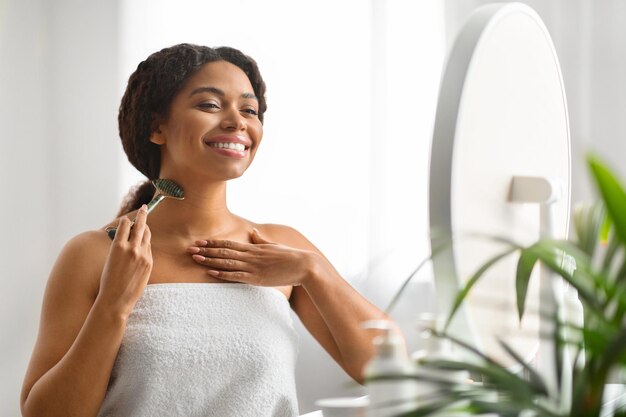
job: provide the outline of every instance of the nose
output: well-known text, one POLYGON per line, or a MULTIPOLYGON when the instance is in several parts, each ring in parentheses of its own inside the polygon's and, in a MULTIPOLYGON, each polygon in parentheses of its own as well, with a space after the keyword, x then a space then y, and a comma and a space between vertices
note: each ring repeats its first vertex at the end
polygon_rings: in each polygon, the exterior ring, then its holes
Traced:
POLYGON ((240 114, 239 109, 233 108, 229 108, 225 111, 224 111, 222 120, 220 124, 223 129, 236 130, 245 130, 246 126, 245 122, 244 117, 240 114))

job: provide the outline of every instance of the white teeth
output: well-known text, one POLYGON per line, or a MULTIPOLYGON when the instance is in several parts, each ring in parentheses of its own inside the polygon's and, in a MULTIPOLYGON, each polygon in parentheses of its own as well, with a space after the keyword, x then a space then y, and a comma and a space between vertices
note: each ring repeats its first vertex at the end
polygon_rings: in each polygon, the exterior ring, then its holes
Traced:
POLYGON ((209 146, 219 148, 223 148, 230 149, 242 152, 245 150, 245 146, 243 144, 237 143, 227 142, 229 143, 209 143, 209 146))

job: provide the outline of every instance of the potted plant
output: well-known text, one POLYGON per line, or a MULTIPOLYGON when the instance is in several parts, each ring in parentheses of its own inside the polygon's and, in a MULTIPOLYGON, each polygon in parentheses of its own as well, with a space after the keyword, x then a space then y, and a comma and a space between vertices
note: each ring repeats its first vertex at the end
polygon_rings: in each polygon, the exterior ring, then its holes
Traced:
MULTIPOLYGON (((524 315, 528 288, 532 270, 538 263, 542 263, 577 291, 584 310, 584 324, 569 322, 556 313, 541 319, 552 320, 554 333, 543 337, 551 337, 553 341, 557 381, 557 389, 549 389, 545 376, 531 366, 503 341, 501 345, 524 372, 514 372, 471 346, 449 335, 445 329, 431 329, 434 336, 449 341, 472 355, 472 360, 438 359, 425 359, 418 368, 437 372, 436 376, 461 371, 470 372, 478 382, 460 383, 456 380, 434 377, 432 373, 419 373, 413 377, 437 387, 427 400, 422 399, 420 408, 402 415, 415 417, 441 413, 447 415, 453 412, 476 414, 494 413, 502 416, 595 417, 603 414, 603 399, 607 385, 626 363, 626 207, 626 189, 611 170, 598 157, 590 156, 586 160, 598 194, 598 200, 595 204, 578 205, 573 214, 573 237, 569 240, 541 240, 529 246, 519 246, 511 242, 512 252, 517 252, 516 290, 517 306, 520 320, 524 315), (569 268, 562 262, 565 257, 575 260, 575 269, 569 268), (574 356, 568 364, 564 359, 566 350, 574 356), (570 378, 561 377, 568 368, 570 378)), ((448 323, 474 286, 497 259, 487 261, 467 282, 459 292, 453 309, 450 313, 448 323)), ((626 408, 616 407, 611 413, 615 416, 626 416, 626 408)))

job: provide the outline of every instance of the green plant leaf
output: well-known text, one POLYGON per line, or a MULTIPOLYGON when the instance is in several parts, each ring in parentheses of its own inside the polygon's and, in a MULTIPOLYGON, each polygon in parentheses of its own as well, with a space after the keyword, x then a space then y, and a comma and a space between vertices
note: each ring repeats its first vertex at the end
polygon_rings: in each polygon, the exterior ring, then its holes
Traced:
POLYGON ((600 239, 602 243, 604 243, 608 241, 609 236, 611 228, 611 220, 607 215, 603 216, 603 220, 602 225, 600 229, 600 239))
POLYGON ((503 340, 499 340, 500 344, 504 349, 513 359, 525 369, 529 377, 529 381, 533 386, 536 391, 545 394, 543 395, 548 395, 548 389, 545 382, 541 376, 533 367, 529 366, 527 362, 509 345, 503 340))
POLYGON ((611 338, 606 349, 599 359, 599 369, 608 376, 608 374, 614 364, 626 360, 626 328, 620 328, 618 332, 611 338))
POLYGON ((591 258, 598 244, 598 239, 604 238, 604 227, 611 224, 607 220, 606 211, 602 202, 597 202, 592 204, 586 203, 580 203, 575 206, 573 210, 573 225, 575 233, 575 244, 591 258))
POLYGON ((544 396, 544 392, 533 384, 503 367, 499 365, 493 365, 492 363, 480 364, 475 364, 462 361, 448 360, 434 360, 423 363, 425 367, 447 371, 466 371, 483 376, 483 386, 501 392, 516 398, 532 401, 539 396, 544 396))
POLYGON ((617 330, 613 326, 612 328, 604 327, 594 327, 586 325, 582 330, 584 345, 585 349, 591 357, 596 357, 605 352, 610 339, 612 338, 617 330))
POLYGON ((495 264, 518 249, 517 247, 511 247, 495 256, 490 259, 477 270, 470 278, 456 296, 450 313, 444 327, 444 330, 448 328, 461 305, 473 287, 483 275, 487 271, 495 264))
POLYGON ((598 158, 594 156, 588 156, 588 164, 595 182, 596 186, 602 197, 612 224, 617 235, 624 244, 626 244, 626 192, 611 170, 598 158))
MULTIPOLYGON (((578 292, 579 298, 589 307, 589 311, 593 313, 600 318, 604 318, 604 311, 605 305, 599 298, 598 294, 594 289, 589 287, 589 280, 595 280, 603 281, 586 268, 581 268, 579 273, 573 274, 562 266, 559 259, 563 255, 558 255, 555 249, 567 248, 566 244, 562 242, 550 241, 541 241, 526 249, 535 253, 541 262, 552 271, 560 276, 573 286, 578 292), (580 278, 587 278, 584 280, 580 278)), ((573 257, 577 260, 577 254, 573 257)), ((569 254, 574 252, 564 252, 569 254)))
MULTIPOLYGON (((440 389, 449 390, 458 385, 458 382, 450 380, 451 379, 441 376, 432 376, 434 375, 420 373, 410 374, 402 373, 404 374, 382 374, 366 378, 365 383, 368 384, 373 382, 386 381, 400 381, 411 380, 428 383, 432 385, 437 385, 440 389)), ((424 364, 425 368, 429 366, 429 364, 424 364)), ((432 368, 436 368, 438 366, 431 366, 432 368)))
POLYGON ((539 258, 539 256, 532 250, 522 249, 517 265, 516 280, 516 293, 517 305, 519 320, 521 321, 524 315, 525 305, 529 283, 532 272, 539 258))
POLYGON ((416 409, 402 414, 399 414, 398 417, 422 417, 429 416, 442 410, 450 408, 454 404, 451 404, 451 400, 449 398, 442 401, 436 401, 420 406, 416 409))
POLYGON ((616 283, 618 284, 613 299, 615 309, 611 320, 616 326, 620 326, 624 321, 625 316, 626 312, 626 287, 622 281, 623 279, 622 270, 626 269, 626 262, 625 262, 620 273, 617 278, 618 282, 616 283))
POLYGON ((621 404, 617 406, 616 407, 613 411, 613 416, 611 417, 626 417, 626 404, 621 404))
POLYGON ((476 400, 472 401, 470 407, 473 408, 475 414, 496 414, 500 416, 507 416, 516 417, 520 415, 521 411, 526 410, 533 411, 532 415, 539 417, 562 417, 557 414, 540 405, 533 402, 522 402, 509 399, 502 401, 492 402, 476 400))
POLYGON ((618 251, 622 247, 618 238, 611 234, 609 234, 606 241, 607 243, 607 247, 606 251, 602 260, 602 272, 605 274, 610 274, 613 264, 616 255, 618 251))
POLYGON ((472 353, 487 363, 491 364, 495 366, 502 366, 491 358, 483 353, 473 346, 462 340, 444 332, 439 332, 436 330, 432 330, 434 336, 446 339, 450 341, 454 344, 472 353))
POLYGON ((452 244, 451 240, 444 242, 432 249, 431 255, 423 259, 418 265, 403 282, 403 283, 390 302, 388 306, 385 310, 385 313, 389 315, 399 300, 407 286, 416 274, 430 261, 436 256, 442 252, 452 244))

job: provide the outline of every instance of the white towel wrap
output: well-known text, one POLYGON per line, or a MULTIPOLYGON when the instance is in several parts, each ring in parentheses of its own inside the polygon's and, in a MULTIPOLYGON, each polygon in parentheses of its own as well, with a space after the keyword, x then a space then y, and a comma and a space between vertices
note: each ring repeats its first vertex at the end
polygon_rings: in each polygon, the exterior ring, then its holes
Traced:
POLYGON ((113 370, 106 396, 98 417, 196 417, 217 416, 291 417, 298 415, 295 381, 295 363, 297 352, 297 337, 293 327, 290 305, 284 295, 276 289, 239 284, 204 283, 149 284, 131 314, 113 370))

